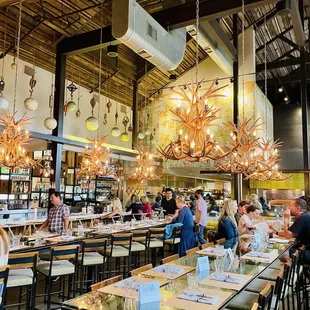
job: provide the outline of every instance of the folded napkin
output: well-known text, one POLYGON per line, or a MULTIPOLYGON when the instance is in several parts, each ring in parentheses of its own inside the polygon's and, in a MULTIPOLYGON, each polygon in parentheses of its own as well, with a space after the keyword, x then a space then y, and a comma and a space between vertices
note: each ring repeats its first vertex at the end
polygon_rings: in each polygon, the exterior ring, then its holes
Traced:
POLYGON ((155 267, 154 270, 155 272, 166 273, 170 272, 174 274, 180 274, 184 272, 184 268, 182 268, 175 266, 167 265, 163 265, 161 266, 155 267))
POLYGON ((271 243, 275 243, 288 244, 289 242, 290 241, 286 239, 276 238, 270 238, 269 241, 271 243))
POLYGON ((264 253, 251 251, 251 253, 250 251, 247 255, 249 256, 263 258, 269 259, 270 257, 271 256, 267 253, 264 253))
POLYGON ((138 282, 134 279, 129 279, 131 280, 126 279, 122 281, 116 283, 115 286, 121 288, 126 289, 128 287, 132 287, 130 288, 134 289, 138 290, 138 282))
POLYGON ((227 251, 226 249, 219 249, 211 247, 205 249, 202 251, 209 253, 213 253, 217 255, 225 255, 227 251))
POLYGON ((201 303, 214 305, 219 299, 219 297, 217 296, 208 295, 203 293, 198 292, 189 290, 184 290, 179 296, 178 294, 178 298, 190 301, 198 302, 201 303))
POLYGON ((210 278, 213 280, 224 282, 232 283, 237 284, 238 284, 242 283, 243 279, 239 277, 223 274, 215 272, 216 273, 212 274, 210 278))

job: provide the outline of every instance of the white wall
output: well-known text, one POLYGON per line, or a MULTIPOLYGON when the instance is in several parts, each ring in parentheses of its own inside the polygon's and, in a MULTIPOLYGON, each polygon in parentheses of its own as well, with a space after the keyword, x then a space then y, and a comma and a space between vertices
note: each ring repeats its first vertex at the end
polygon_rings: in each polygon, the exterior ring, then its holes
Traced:
MULTIPOLYGON (((28 111, 28 116, 33 118, 27 128, 30 130, 48 134, 52 133, 44 127, 44 119, 49 116, 49 110, 48 106, 50 93, 51 93, 52 73, 37 67, 36 70, 36 79, 37 83, 32 96, 38 101, 39 105, 38 109, 32 112, 28 111)), ((65 136, 76 136, 81 138, 92 137, 97 137, 97 132, 92 132, 86 129, 85 121, 91 114, 91 107, 89 103, 92 96, 87 88, 81 87, 80 92, 81 97, 80 102, 81 117, 77 120, 74 112, 68 112, 64 119, 64 132, 65 136)), ((109 135, 107 143, 131 149, 132 144, 131 133, 129 142, 122 142, 120 137, 113 137, 109 132, 114 125, 114 118, 116 102, 111 99, 112 105, 111 111, 108 115, 108 121, 107 125, 103 125, 103 116, 105 112, 105 106, 108 99, 101 95, 100 104, 100 126, 99 131, 100 135, 109 135)), ((19 117, 26 112, 23 102, 29 95, 29 82, 31 77, 23 72, 25 65, 32 67, 29 63, 19 60, 18 73, 18 82, 16 108, 18 112, 17 117, 19 117)), ((4 78, 6 84, 3 94, 9 101, 10 105, 9 108, 11 113, 13 109, 13 100, 15 76, 15 71, 10 68, 14 58, 8 54, 5 58, 4 78)), ((119 106, 119 112, 118 125, 123 133, 124 127, 122 124, 122 120, 125 114, 120 111, 120 103, 119 106)), ((74 100, 77 104, 78 91, 77 89, 74 96, 74 100)), ((131 115, 131 109, 126 107, 129 119, 131 115)), ((94 115, 98 117, 98 103, 94 115)), ((69 91, 66 96, 69 100, 69 91)))

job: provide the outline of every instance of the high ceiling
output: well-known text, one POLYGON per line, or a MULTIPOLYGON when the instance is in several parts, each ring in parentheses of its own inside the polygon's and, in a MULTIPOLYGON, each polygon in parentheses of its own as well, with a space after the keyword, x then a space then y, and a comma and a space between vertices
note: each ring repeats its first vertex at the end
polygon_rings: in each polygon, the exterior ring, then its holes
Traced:
MULTIPOLYGON (((65 38, 111 25, 112 7, 112 0, 24 0, 22 4, 22 21, 20 58, 54 73, 56 45, 65 38)), ((111 98, 129 106, 132 106, 133 80, 139 80, 139 102, 144 101, 144 96, 151 94, 152 90, 164 87, 170 82, 169 78, 170 74, 182 75, 195 65, 195 43, 192 38, 188 38, 185 56, 182 62, 174 72, 169 72, 153 67, 123 44, 119 44, 119 56, 117 61, 106 56, 106 50, 102 50, 102 68, 101 81, 107 80, 103 85, 102 90, 104 94, 108 93, 111 98)), ((253 25, 256 29, 257 65, 262 64, 264 60, 264 40, 267 40, 267 62, 289 59, 298 59, 299 53, 290 18, 277 16, 275 9, 275 1, 245 1, 253 6, 247 6, 245 26, 248 27, 253 25), (267 22, 266 29, 264 23, 265 18, 267 22), (257 7, 262 4, 266 5, 257 7)), ((99 81, 99 63, 100 55, 99 51, 68 56, 67 67, 67 78, 91 90, 99 81)), ((4 43, 4 35, 6 31, 6 39, 5 50, 13 55, 16 41, 17 18, 19 7, 19 1, 9 0, 0 1, 0 24, 1 38, 0 45, 2 50, 4 43)), ((295 60, 294 64, 283 68, 274 68, 268 72, 269 86, 268 91, 270 100, 275 104, 284 101, 280 96, 275 97, 275 89, 282 80, 286 81, 291 75, 298 74, 299 67, 295 60)), ((195 2, 191 0, 148 0, 137 0, 138 3, 151 13, 162 11, 172 4, 176 6, 176 15, 179 4, 195 2)), ((232 35, 232 14, 220 17, 220 25, 230 39, 232 35)), ((284 84, 285 88, 293 103, 298 102, 299 86, 296 82, 292 84, 284 84)), ((221 1, 208 0, 213 11, 215 6, 221 7, 221 1)), ((240 11, 241 0, 230 0, 231 6, 235 6, 240 11)), ((200 60, 206 59, 209 55, 201 48, 199 52, 200 60)), ((257 75, 258 82, 264 79, 264 73, 258 65, 260 71, 257 75)), ((241 33, 241 17, 239 23, 239 30, 241 33)), ((308 29, 306 24, 306 36, 308 39, 308 29)), ((206 0, 200 0, 202 4, 206 0)))

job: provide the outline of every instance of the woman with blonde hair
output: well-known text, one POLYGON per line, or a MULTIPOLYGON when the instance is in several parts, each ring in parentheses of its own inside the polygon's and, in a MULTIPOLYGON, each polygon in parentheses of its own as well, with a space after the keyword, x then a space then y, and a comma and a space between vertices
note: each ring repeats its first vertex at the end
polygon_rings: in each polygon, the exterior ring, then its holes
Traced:
POLYGON ((221 215, 219 218, 218 223, 218 238, 225 238, 226 240, 224 244, 223 244, 225 248, 232 248, 237 244, 239 235, 237 225, 235 218, 235 215, 238 209, 237 202, 234 200, 225 200, 223 207, 221 215))
POLYGON ((8 261, 8 256, 9 252, 10 242, 7 234, 5 230, 1 227, 0 228, 0 266, 2 266, 7 265, 8 261))

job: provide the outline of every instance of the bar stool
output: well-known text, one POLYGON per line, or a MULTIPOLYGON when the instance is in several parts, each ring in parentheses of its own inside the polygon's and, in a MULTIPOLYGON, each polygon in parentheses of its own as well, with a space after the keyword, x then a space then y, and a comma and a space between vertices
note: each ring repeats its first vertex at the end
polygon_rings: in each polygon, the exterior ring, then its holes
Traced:
POLYGON ((38 252, 29 252, 31 253, 15 254, 10 254, 8 259, 8 263, 10 267, 9 275, 7 282, 7 289, 12 288, 19 288, 19 294, 18 303, 4 306, 6 308, 16 306, 20 309, 20 306, 25 304, 27 309, 34 309, 35 305, 36 279, 37 273, 36 269, 39 255, 38 252), (23 288, 27 288, 26 297, 26 301, 22 304, 23 288))
POLYGON ((170 256, 169 256, 165 258, 161 259, 160 263, 161 265, 164 264, 168 263, 175 260, 179 259, 179 254, 175 254, 170 256))
MULTIPOLYGON (((150 228, 149 230, 148 247, 151 251, 151 261, 153 266, 157 265, 156 264, 156 249, 163 249, 164 245, 164 242, 165 228, 150 228)), ((148 256, 148 261, 149 263, 150 259, 148 256)))
POLYGON ((102 280, 104 272, 104 255, 106 247, 107 241, 106 239, 90 239, 88 240, 84 240, 82 244, 82 253, 79 254, 78 259, 78 266, 77 264, 78 270, 78 277, 80 284, 80 294, 82 294, 84 284, 88 284, 89 283, 93 284, 102 280), (89 269, 91 269, 91 279, 87 279, 89 269))
POLYGON ((108 245, 104 254, 107 259, 107 263, 108 273, 109 277, 111 277, 111 273, 119 274, 122 267, 123 269, 123 275, 125 278, 126 271, 126 267, 128 267, 128 273, 131 268, 131 253, 132 237, 132 233, 126 233, 124 234, 112 234, 111 241, 110 245, 108 245), (112 271, 112 258, 115 258, 115 263, 116 269, 112 271), (124 261, 125 264, 121 265, 121 257, 124 261), (128 264, 126 264, 126 257, 128 260, 128 264))
POLYGON ((182 226, 177 226, 173 228, 172 237, 164 240, 164 244, 169 246, 169 252, 172 252, 171 248, 174 247, 173 253, 177 253, 178 251, 178 244, 180 243, 181 239, 182 226))
POLYGON ((37 296, 42 296, 47 297, 47 309, 50 309, 51 299, 51 295, 58 294, 62 293, 62 299, 64 302, 65 294, 65 278, 68 277, 68 294, 67 298, 70 298, 71 286, 73 283, 73 297, 75 297, 76 268, 78 256, 79 245, 72 245, 68 246, 60 246, 52 248, 50 254, 49 261, 38 262, 37 271, 45 277, 45 293, 37 296), (61 284, 63 284, 63 289, 52 293, 52 279, 58 277, 62 278, 62 282, 59 283, 61 289, 61 284), (75 264, 71 263, 69 260, 73 260, 75 264))
POLYGON ((7 265, 3 266, 0 266, 0 310, 2 310, 4 309, 5 299, 6 292, 7 282, 9 271, 9 266, 7 265))
MULTIPOLYGON (((144 252, 145 258, 145 265, 147 262, 147 247, 148 232, 147 228, 146 230, 136 230, 132 231, 133 237, 132 236, 131 253, 134 258, 133 266, 137 269, 140 265, 141 260, 140 259, 141 254, 139 253, 144 252)), ((128 248, 128 244, 123 247, 128 248)))
POLYGON ((138 276, 143 272, 144 272, 153 268, 152 264, 148 264, 148 265, 143 266, 135 269, 131 271, 131 276, 138 276))

